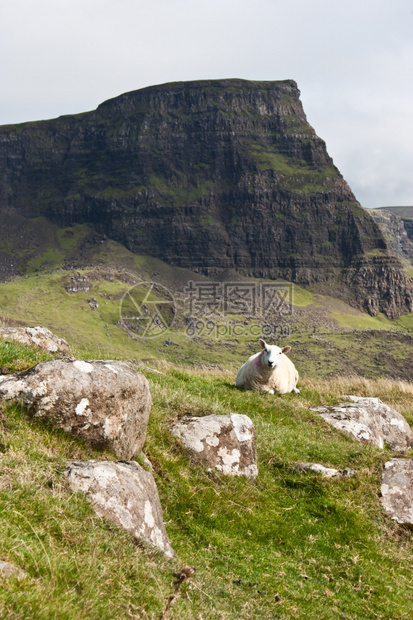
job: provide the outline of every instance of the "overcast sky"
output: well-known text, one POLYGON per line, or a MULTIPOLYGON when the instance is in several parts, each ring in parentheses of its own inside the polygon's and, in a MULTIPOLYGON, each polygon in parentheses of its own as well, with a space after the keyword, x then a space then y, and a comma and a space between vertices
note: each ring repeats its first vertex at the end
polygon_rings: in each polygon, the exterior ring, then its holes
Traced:
POLYGON ((413 0, 0 0, 0 125, 55 117, 94 109, 103 101, 125 92, 170 81, 235 77, 254 80, 278 80, 291 78, 297 81, 307 118, 319 136, 326 141, 328 151, 363 206, 413 205, 413 0))

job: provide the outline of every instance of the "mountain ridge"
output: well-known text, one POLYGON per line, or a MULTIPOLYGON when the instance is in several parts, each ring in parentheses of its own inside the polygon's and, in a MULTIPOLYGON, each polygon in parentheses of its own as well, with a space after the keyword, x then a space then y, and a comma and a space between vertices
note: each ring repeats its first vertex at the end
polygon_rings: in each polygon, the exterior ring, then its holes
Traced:
POLYGON ((44 217, 60 226, 91 223, 98 233, 121 243, 136 254, 149 254, 168 263, 213 276, 223 269, 234 269, 246 276, 287 279, 302 285, 335 288, 342 298, 374 315, 382 311, 390 317, 413 310, 413 285, 403 272, 399 259, 392 255, 378 226, 359 204, 329 155, 324 142, 307 122, 295 81, 263 82, 229 79, 182 82, 148 87, 107 100, 91 112, 0 128, 0 213, 32 217, 44 217))

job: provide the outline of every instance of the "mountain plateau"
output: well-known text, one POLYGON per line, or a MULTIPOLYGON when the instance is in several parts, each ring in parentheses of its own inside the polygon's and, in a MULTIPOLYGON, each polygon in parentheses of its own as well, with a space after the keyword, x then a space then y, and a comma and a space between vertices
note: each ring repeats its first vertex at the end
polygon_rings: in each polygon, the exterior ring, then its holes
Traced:
MULTIPOLYGON (((5 228, 0 243, 1 263, 12 262, 16 236, 23 237, 29 223, 40 217, 60 227, 89 223, 99 235, 121 243, 134 253, 154 256, 170 264, 215 277, 223 270, 234 269, 242 275, 274 279, 280 278, 335 295, 374 315, 382 311, 390 318, 413 310, 413 284, 404 272, 399 258, 391 251, 379 227, 367 211, 362 208, 328 154, 325 145, 307 121, 295 81, 258 82, 231 79, 165 84, 127 93, 101 104, 95 111, 0 128, 0 214, 5 228), (15 233, 10 235, 10 222, 14 222, 15 233)), ((33 242, 29 232, 22 244, 33 242)))

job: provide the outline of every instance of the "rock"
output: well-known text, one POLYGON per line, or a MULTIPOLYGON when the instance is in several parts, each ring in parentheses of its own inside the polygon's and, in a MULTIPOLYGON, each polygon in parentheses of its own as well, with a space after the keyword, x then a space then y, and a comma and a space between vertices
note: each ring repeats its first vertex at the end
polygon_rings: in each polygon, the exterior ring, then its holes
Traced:
POLYGON ((151 403, 151 399, 148 382, 144 376, 126 363, 117 361, 82 361, 70 359, 61 359, 41 363, 28 370, 14 375, 0 376, 0 398, 22 402, 29 409, 29 413, 37 418, 46 418, 56 426, 75 436, 81 437, 95 447, 106 447, 113 450, 118 458, 128 460, 134 457, 141 451, 145 438, 151 403))
POLYGON ((106 518, 112 522, 130 532, 137 538, 155 545, 170 557, 174 557, 175 553, 168 538, 164 525, 162 511, 156 485, 152 475, 141 467, 135 462, 128 462, 116 463, 108 461, 96 461, 78 462, 74 461, 67 464, 65 474, 68 478, 71 488, 75 491, 79 490, 85 493, 92 504, 97 515, 106 518))
POLYGON ((52 353, 58 353, 62 355, 69 355, 70 351, 69 345, 67 341, 54 335, 49 329, 39 326, 34 327, 4 327, 0 328, 0 338, 10 341, 16 341, 22 344, 29 345, 35 345, 47 352, 52 353))
POLYGON ((379 398, 371 397, 345 396, 353 402, 345 402, 335 406, 312 407, 311 410, 319 412, 321 417, 336 428, 349 434, 361 442, 372 444, 382 449, 385 443, 394 451, 404 453, 413 445, 413 433, 403 416, 398 412, 384 403, 379 398))
POLYGON ((246 476, 252 479, 258 475, 254 442, 255 430, 252 422, 248 416, 234 413, 228 416, 220 415, 212 415, 203 417, 183 418, 171 427, 171 431, 194 456, 207 464, 209 470, 215 469, 229 475, 238 476, 246 476))
POLYGON ((393 459, 386 463, 382 478, 381 493, 381 503, 388 516, 400 524, 407 525, 413 525, 413 459, 393 459))
POLYGON ((9 562, 0 559, 0 579, 5 578, 12 577, 16 577, 19 579, 23 579, 28 577, 27 573, 20 568, 9 562))
POLYGON ((350 477, 354 475, 354 470, 347 468, 338 470, 333 468, 329 468, 324 466, 320 464, 312 463, 300 462, 302 463, 297 463, 296 467, 302 471, 314 471, 312 472, 320 473, 322 477, 328 478, 343 477, 350 477))
POLYGON ((92 310, 97 310, 99 306, 98 307, 98 303, 96 299, 97 298, 93 298, 89 300, 87 300, 87 302, 89 306, 92 310))
POLYGON ((413 241, 412 236, 413 220, 402 217, 391 210, 382 209, 370 209, 369 213, 378 224, 390 246, 400 257, 408 260, 413 264, 413 241))
POLYGON ((65 286, 65 290, 70 293, 84 292, 88 292, 91 287, 91 283, 88 277, 78 272, 74 272, 69 282, 65 286))

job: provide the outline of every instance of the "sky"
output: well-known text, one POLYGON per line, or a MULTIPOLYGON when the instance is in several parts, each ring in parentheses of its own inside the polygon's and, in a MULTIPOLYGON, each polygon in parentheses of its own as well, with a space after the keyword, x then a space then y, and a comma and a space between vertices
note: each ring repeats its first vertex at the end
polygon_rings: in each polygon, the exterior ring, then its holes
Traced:
POLYGON ((0 125, 46 119, 95 109, 101 102, 126 92, 161 83, 186 80, 229 78, 260 80, 294 79, 298 84, 307 119, 327 145, 327 150, 362 205, 368 208, 384 206, 413 206, 413 0, 11 0, 0 0, 0 125))

